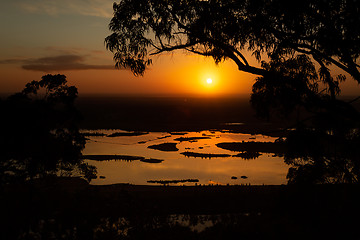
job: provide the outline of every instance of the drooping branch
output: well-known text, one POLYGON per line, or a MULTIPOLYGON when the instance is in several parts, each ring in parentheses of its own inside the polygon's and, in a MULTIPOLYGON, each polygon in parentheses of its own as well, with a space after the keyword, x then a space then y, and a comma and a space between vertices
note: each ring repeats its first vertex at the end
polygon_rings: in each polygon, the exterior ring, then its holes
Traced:
POLYGON ((182 49, 186 49, 186 48, 194 46, 200 42, 196 42, 194 43, 182 44, 178 45, 168 46, 163 45, 160 47, 156 47, 157 51, 149 54, 150 55, 156 55, 160 54, 164 52, 169 52, 182 49))
POLYGON ((204 35, 200 35, 196 32, 192 31, 189 27, 182 23, 175 12, 171 9, 167 8, 176 24, 179 29, 183 29, 183 31, 179 31, 191 37, 199 40, 192 43, 181 44, 177 45, 169 46, 164 46, 160 40, 161 47, 156 47, 157 51, 149 55, 156 55, 161 53, 166 52, 182 49, 199 55, 208 57, 210 56, 216 58, 215 53, 208 51, 204 52, 204 51, 195 50, 194 46, 201 44, 205 45, 209 44, 220 49, 224 52, 224 56, 234 61, 240 71, 244 71, 252 74, 265 76, 263 75, 269 74, 266 70, 252 66, 250 66, 247 60, 243 54, 239 50, 234 47, 223 42, 208 36, 204 35))
POLYGON ((329 70, 325 65, 321 58, 315 55, 313 55, 315 60, 319 63, 320 67, 320 77, 322 77, 325 83, 328 85, 331 98, 334 100, 335 99, 338 92, 339 92, 335 83, 334 82, 333 78, 332 78, 329 70))
POLYGON ((350 69, 345 65, 331 57, 325 54, 311 46, 306 44, 294 44, 293 46, 295 50, 300 52, 318 56, 330 62, 343 70, 347 72, 349 72, 350 69), (308 51, 305 50, 307 49, 308 51))

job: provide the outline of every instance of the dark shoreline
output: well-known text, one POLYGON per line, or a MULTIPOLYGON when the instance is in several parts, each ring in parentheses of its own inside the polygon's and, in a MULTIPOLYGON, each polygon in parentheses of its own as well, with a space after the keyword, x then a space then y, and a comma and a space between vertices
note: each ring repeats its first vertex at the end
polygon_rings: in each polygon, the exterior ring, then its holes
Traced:
MULTIPOLYGON (((3 201, 10 198, 16 197, 16 201, 12 205, 16 202, 22 202, 26 205, 25 199, 19 196, 37 195, 46 198, 60 197, 59 201, 64 197, 81 197, 77 200, 72 198, 72 201, 84 201, 91 204, 103 203, 107 203, 98 207, 97 211, 101 212, 110 207, 111 203, 124 201, 122 194, 131 195, 132 200, 135 200, 145 208, 156 208, 167 214, 178 213, 196 213, 201 214, 239 212, 255 209, 259 210, 270 207, 289 207, 304 200, 303 204, 307 205, 312 204, 333 204, 337 202, 342 202, 355 203, 359 208, 358 199, 360 203, 360 185, 342 184, 300 185, 227 185, 173 186, 135 185, 124 183, 105 185, 93 185, 80 178, 74 178, 60 177, 41 180, 37 180, 32 183, 29 183, 7 186, 2 189, 3 194, 0 199, 3 201), (207 199, 212 199, 212 201, 207 201, 207 199)), ((2 208, 7 205, 1 205, 2 208)))
POLYGON ((216 97, 212 98, 196 97, 156 97, 112 96, 83 96, 76 100, 76 105, 83 117, 80 127, 84 129, 119 129, 136 132, 179 132, 183 131, 224 130, 240 133, 259 134, 265 134, 275 136, 282 136, 281 128, 285 126, 291 126, 292 119, 286 121, 275 118, 270 122, 256 118, 256 114, 249 101, 249 96, 216 97))
MULTIPOLYGON (((282 185, 254 186, 156 186, 123 184, 103 185, 89 185, 83 180, 76 178, 61 178, 46 181, 39 181, 32 184, 16 185, 2 189, 0 200, 1 221, 0 227, 2 239, 11 239, 11 236, 17 236, 30 227, 36 232, 37 228, 42 221, 51 223, 52 228, 57 225, 60 232, 76 227, 80 235, 77 239, 92 239, 90 234, 105 221, 116 223, 117 219, 124 218, 131 220, 132 227, 145 234, 153 233, 157 236, 168 236, 160 239, 187 239, 188 230, 184 229, 177 233, 175 227, 168 229, 166 220, 168 216, 186 215, 198 221, 200 216, 208 215, 210 219, 218 219, 218 225, 208 229, 204 234, 211 233, 208 237, 194 233, 195 237, 191 239, 219 239, 225 236, 232 237, 245 234, 250 239, 321 239, 338 237, 338 239, 356 239, 360 237, 357 220, 360 213, 360 185, 310 185, 306 186, 282 185), (154 223, 165 224, 163 228, 150 230, 144 225, 154 223), (172 238, 178 234, 178 238, 172 238)), ((114 239, 110 237, 101 239, 114 239)))

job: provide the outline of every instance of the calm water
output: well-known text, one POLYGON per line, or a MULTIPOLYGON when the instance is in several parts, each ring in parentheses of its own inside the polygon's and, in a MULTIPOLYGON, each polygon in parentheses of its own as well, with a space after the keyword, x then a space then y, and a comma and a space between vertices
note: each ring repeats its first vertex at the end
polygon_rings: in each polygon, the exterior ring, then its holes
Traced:
MULTIPOLYGON (((164 160, 162 163, 148 163, 137 160, 132 162, 119 160, 103 161, 86 160, 91 164, 97 167, 98 171, 98 176, 103 176, 106 178, 99 178, 92 181, 91 184, 99 185, 104 184, 125 183, 136 184, 150 184, 146 181, 153 180, 165 180, 198 179, 200 184, 247 184, 258 185, 285 184, 288 167, 284 162, 282 157, 273 157, 272 154, 264 153, 256 159, 248 160, 238 157, 201 158, 187 157, 179 153, 187 151, 199 153, 226 154, 234 155, 238 153, 218 148, 215 144, 222 142, 258 141, 263 142, 273 142, 276 138, 260 135, 254 135, 215 131, 189 132, 183 132, 179 135, 163 132, 151 132, 145 135, 137 136, 130 136, 108 137, 106 135, 116 132, 125 132, 120 130, 95 130, 86 132, 94 132, 106 134, 105 136, 89 136, 83 154, 86 155, 124 155, 139 156, 147 158, 152 158, 164 160), (167 142, 176 143, 179 151, 173 152, 167 152, 148 148, 148 146, 167 142), (205 137, 209 138, 190 142, 185 140, 181 142, 174 139, 181 137, 205 137), (240 177, 247 176, 246 180, 240 177), (233 177, 237 177, 237 179, 230 179, 233 177)), ((185 185, 192 185, 195 183, 185 183, 185 185)))

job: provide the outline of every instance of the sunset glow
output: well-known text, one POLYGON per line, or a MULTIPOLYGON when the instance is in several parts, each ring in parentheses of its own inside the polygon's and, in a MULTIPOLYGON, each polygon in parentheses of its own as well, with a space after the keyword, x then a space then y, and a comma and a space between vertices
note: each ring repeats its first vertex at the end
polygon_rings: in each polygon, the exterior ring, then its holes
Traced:
MULTIPOLYGON (((0 24, 2 28, 0 70, 0 93, 14 93, 20 91, 30 81, 39 79, 45 74, 65 74, 70 85, 77 86, 80 95, 85 94, 125 94, 136 95, 140 94, 159 95, 184 95, 188 94, 209 95, 250 94, 256 75, 240 72, 235 64, 230 59, 216 65, 211 57, 207 58, 178 51, 153 57, 153 63, 142 77, 136 77, 128 70, 114 70, 113 54, 104 48, 104 39, 108 32, 108 25, 113 11, 112 7, 113 1, 107 0, 98 5, 85 5, 80 1, 57 2, 54 6, 47 1, 37 0, 32 7, 16 4, 12 1, 2 1, 0 10, 3 20, 0 24), (12 21, 12 16, 18 16, 17 21, 12 21), (68 10, 72 15, 67 15, 68 10)), ((340 83, 344 94, 357 93, 359 88, 355 81, 340 83)), ((259 64, 250 60, 251 65, 259 64)))
POLYGON ((360 234, 354 217, 359 215, 360 149, 360 0, 292 1, 262 0, 0 0, 0 145, 1 239, 145 239, 236 239, 240 238, 283 239, 287 236, 302 239, 360 239, 360 234))

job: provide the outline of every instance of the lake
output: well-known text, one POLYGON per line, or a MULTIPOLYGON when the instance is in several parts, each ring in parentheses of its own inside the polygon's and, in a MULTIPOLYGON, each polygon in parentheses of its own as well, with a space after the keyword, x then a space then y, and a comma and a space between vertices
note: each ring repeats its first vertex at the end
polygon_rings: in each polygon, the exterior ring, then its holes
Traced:
POLYGON ((256 135, 237 133, 226 131, 170 132, 137 132, 133 133, 115 129, 103 129, 99 130, 83 130, 87 135, 87 140, 83 155, 91 155, 107 155, 115 155, 138 156, 140 160, 127 161, 123 160, 85 160, 98 168, 98 178, 90 182, 95 185, 125 183, 143 185, 152 185, 158 183, 149 183, 148 181, 183 180, 197 180, 192 182, 179 182, 178 185, 210 184, 233 185, 249 184, 254 185, 272 185, 287 184, 286 176, 289 166, 284 163, 283 157, 270 153, 261 153, 249 159, 237 156, 238 152, 220 148, 215 144, 226 142, 273 142, 278 138, 262 135, 256 135), (168 143, 171 148, 158 150, 156 145, 168 143), (147 148, 155 145, 155 149, 147 148))

